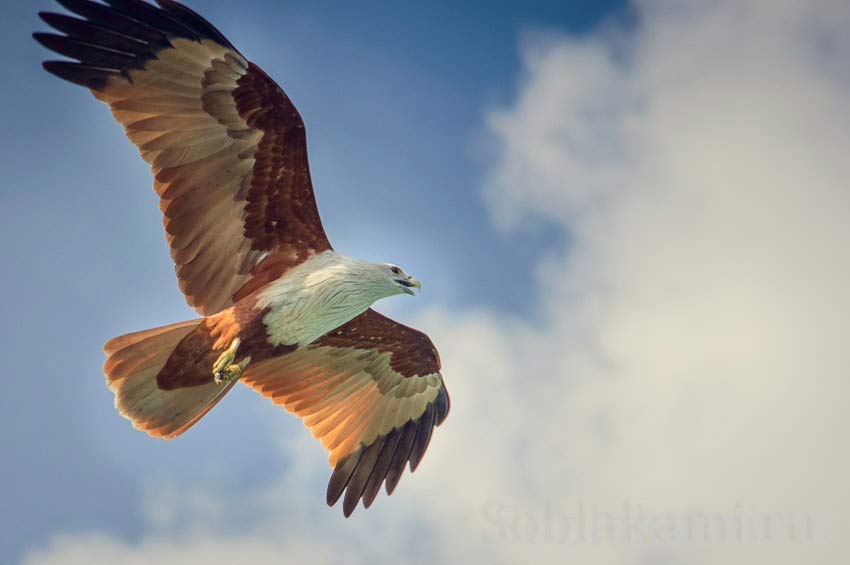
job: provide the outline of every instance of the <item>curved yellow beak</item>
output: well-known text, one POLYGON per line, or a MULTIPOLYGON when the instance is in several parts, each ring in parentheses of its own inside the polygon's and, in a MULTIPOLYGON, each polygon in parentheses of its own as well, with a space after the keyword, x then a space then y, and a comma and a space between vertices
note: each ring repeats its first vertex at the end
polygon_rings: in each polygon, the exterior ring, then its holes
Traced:
POLYGON ((402 283, 404 292, 411 295, 415 295, 414 288, 421 290, 421 284, 419 280, 414 277, 408 277, 407 281, 406 283, 402 283))

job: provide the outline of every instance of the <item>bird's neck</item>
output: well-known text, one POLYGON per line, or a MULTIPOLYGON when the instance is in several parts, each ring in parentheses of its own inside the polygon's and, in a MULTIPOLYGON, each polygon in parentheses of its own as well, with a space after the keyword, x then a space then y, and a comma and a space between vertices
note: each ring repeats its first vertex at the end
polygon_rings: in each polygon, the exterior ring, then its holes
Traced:
POLYGON ((271 342, 276 345, 305 345, 347 322, 365 311, 377 300, 384 297, 373 285, 368 284, 368 263, 331 251, 316 255, 290 270, 258 293, 255 308, 268 310, 263 319, 271 342))

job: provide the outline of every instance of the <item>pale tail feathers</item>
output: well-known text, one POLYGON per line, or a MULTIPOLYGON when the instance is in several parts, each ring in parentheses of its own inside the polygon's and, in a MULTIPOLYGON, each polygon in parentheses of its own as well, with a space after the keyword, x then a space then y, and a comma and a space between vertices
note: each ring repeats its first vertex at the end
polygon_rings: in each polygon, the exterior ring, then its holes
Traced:
POLYGON ((198 319, 119 336, 109 341, 102 347, 108 356, 103 368, 109 388, 115 395, 115 408, 137 428, 152 436, 170 439, 183 433, 209 411, 236 382, 220 385, 213 382, 201 385, 167 390, 160 389, 157 383, 157 376, 180 341, 194 330, 203 320, 198 319))

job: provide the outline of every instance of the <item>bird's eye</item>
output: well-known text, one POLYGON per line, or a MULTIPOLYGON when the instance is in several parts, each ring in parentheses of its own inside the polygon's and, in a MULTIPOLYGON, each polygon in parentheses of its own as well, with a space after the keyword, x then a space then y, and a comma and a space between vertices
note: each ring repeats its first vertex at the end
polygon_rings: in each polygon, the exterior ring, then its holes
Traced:
POLYGON ((393 274, 398 275, 400 274, 400 270, 399 268, 394 266, 390 269, 393 274))

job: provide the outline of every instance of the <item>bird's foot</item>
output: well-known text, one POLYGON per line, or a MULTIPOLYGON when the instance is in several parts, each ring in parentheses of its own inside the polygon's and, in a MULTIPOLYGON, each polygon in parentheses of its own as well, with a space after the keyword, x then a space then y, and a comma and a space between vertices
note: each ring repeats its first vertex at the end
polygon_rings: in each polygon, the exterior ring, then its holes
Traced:
POLYGON ((235 338, 232 342, 228 349, 223 352, 214 363, 212 372, 216 383, 219 384, 230 382, 239 378, 250 361, 250 356, 244 359, 238 363, 234 363, 236 357, 236 353, 241 342, 240 338, 235 338))

